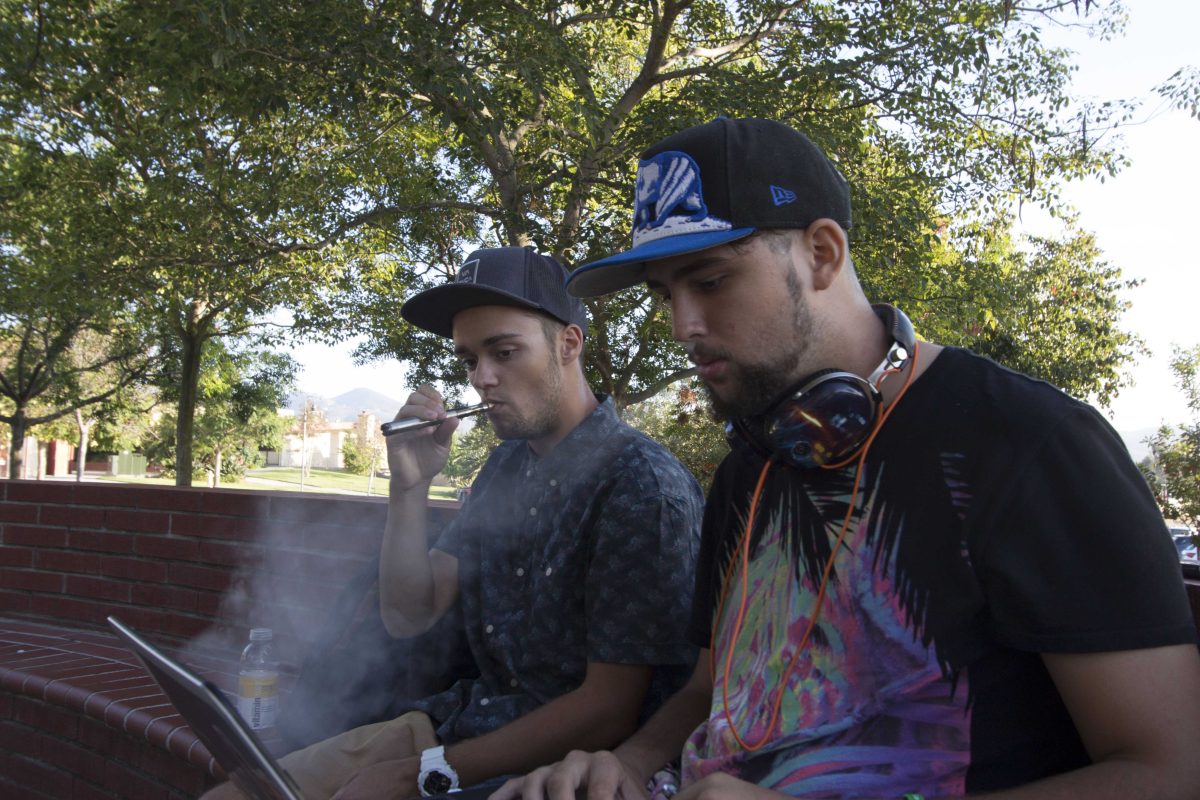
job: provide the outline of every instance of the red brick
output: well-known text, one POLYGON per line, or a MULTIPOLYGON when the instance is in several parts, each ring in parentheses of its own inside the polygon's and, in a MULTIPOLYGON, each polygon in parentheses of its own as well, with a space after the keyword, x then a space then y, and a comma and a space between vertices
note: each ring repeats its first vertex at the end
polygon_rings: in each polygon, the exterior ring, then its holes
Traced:
POLYGON ((215 592, 197 591, 197 611, 203 615, 214 618, 220 618, 225 596, 225 594, 215 592))
POLYGON ((199 544, 199 552, 198 561, 209 564, 231 566, 250 566, 258 564, 263 557, 263 548, 256 545, 206 540, 201 540, 199 544))
POLYGON ((311 496, 299 495, 290 496, 284 495, 275 496, 269 512, 272 519, 305 522, 309 522, 316 519, 334 519, 343 516, 332 510, 337 504, 336 500, 328 495, 311 496))
POLYGON ((0 612, 6 612, 27 613, 30 609, 30 599, 29 595, 4 590, 0 590, 0 612))
POLYGON ((3 776, 18 786, 28 787, 41 794, 31 794, 27 797, 36 797, 65 798, 69 797, 73 780, 71 775, 42 762, 18 756, 11 756, 4 761, 3 776))
POLYGON ((133 580, 150 581, 162 583, 167 581, 167 564, 160 562, 116 556, 101 557, 101 573, 108 576, 133 580))
POLYGON ((170 514, 164 511, 148 511, 117 509, 108 509, 105 514, 105 525, 108 529, 146 533, 167 533, 170 529, 170 514))
POLYGON ((72 741, 60 741, 55 743, 51 757, 54 764, 65 769, 78 776, 93 777, 99 777, 103 775, 103 766, 105 759, 100 754, 82 747, 72 741))
POLYGON ((121 797, 137 798, 141 800, 166 800, 171 797, 170 792, 161 784, 117 761, 110 760, 105 764, 104 785, 115 790, 121 797))
POLYGON ((204 492, 202 496, 201 510, 208 513, 240 517, 254 517, 267 518, 278 499, 258 491, 214 490, 204 492))
POLYGON ((53 481, 14 481, 8 486, 7 501, 22 501, 40 503, 47 502, 62 505, 71 505, 74 501, 75 485, 69 482, 53 481))
POLYGON ((100 577, 94 577, 71 575, 66 578, 65 594, 96 598, 127 603, 131 601, 131 584, 100 577))
POLYGON ((55 592, 62 592, 64 576, 56 573, 44 572, 32 570, 0 569, 0 584, 11 589, 22 589, 30 591, 55 592))
POLYGON ((197 540, 172 535, 162 536, 143 535, 135 537, 133 547, 136 554, 172 560, 195 561, 200 558, 200 550, 197 540))
POLYGON ((80 528, 99 528, 103 526, 105 512, 103 508, 71 506, 44 505, 41 509, 40 521, 44 525, 51 525, 80 528))
POLYGON ((159 632, 185 639, 192 639, 209 629, 211 625, 211 620, 177 614, 167 614, 162 617, 160 626, 156 628, 159 632))
POLYGON ((102 566, 100 559, 93 555, 57 550, 36 550, 34 556, 35 566, 41 569, 74 574, 97 574, 101 572, 102 566))
POLYGON ((225 590, 233 580, 233 572, 229 570, 181 563, 170 563, 168 567, 169 582, 174 584, 221 591, 225 590))
POLYGON ((33 595, 30 601, 30 612, 52 616, 59 619, 74 620, 95 623, 101 622, 112 609, 92 601, 51 595, 33 595))
POLYGON ((0 504, 0 522, 27 523, 38 523, 39 508, 37 504, 29 503, 5 502, 0 504))
POLYGON ((77 503, 83 505, 99 505, 111 508, 125 508, 191 511, 200 509, 200 491, 195 489, 148 486, 130 486, 90 483, 78 487, 76 498, 77 503))
POLYGON ((78 740, 83 747, 99 752, 104 753, 107 757, 119 759, 127 762, 135 758, 140 745, 124 734, 95 719, 88 717, 82 717, 79 724, 78 740))
POLYGON ((6 715, 6 719, 0 721, 0 752, 9 752, 35 756, 39 754, 41 745, 40 736, 26 726, 10 720, 11 715, 6 715))
POLYGON ((0 566, 7 566, 28 567, 32 566, 34 550, 29 548, 12 546, 0 545, 0 566))
POLYGON ((72 739, 76 738, 78 731, 78 715, 29 698, 18 697, 14 701, 13 720, 48 733, 65 738, 72 739))
POLYGON ((187 612, 195 612, 198 608, 198 591, 189 589, 160 584, 132 584, 131 602, 136 605, 161 608, 187 612))
POLYGON ((187 515, 173 514, 171 528, 172 534, 210 538, 252 541, 260 538, 262 521, 255 518, 247 518, 225 517, 213 515, 187 515))
POLYGON ((3 540, 5 544, 19 544, 43 547, 66 547, 67 531, 57 528, 40 527, 28 525, 4 524, 3 529, 3 540))
POLYGON ((92 783, 91 780, 102 781, 104 776, 102 774, 94 778, 76 776, 72 786, 71 800, 122 800, 118 796, 102 789, 92 783))
POLYGON ((75 550, 95 551, 126 554, 133 553, 133 545, 134 537, 129 534, 106 531, 72 530, 68 535, 68 548, 75 550))
POLYGON ((341 554, 357 554, 369 556, 379 551, 384 524, 382 519, 377 527, 373 527, 369 530, 350 529, 345 526, 317 525, 303 527, 300 538, 294 544, 305 549, 329 551, 341 554))

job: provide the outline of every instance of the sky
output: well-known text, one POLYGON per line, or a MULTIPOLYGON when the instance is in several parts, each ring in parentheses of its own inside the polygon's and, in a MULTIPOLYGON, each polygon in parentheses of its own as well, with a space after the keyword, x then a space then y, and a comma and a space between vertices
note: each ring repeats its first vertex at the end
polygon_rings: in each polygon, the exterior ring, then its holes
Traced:
MULTIPOLYGON (((1122 318, 1123 327, 1141 337, 1151 352, 1129 369, 1133 384, 1123 389, 1106 413, 1118 431, 1129 432, 1187 421, 1191 416, 1169 368, 1172 346, 1192 347, 1200 343, 1200 316, 1194 310, 1200 297, 1200 256, 1192 245, 1200 220, 1200 122, 1181 111, 1168 111, 1152 90, 1183 65, 1200 66, 1200 5, 1172 0, 1128 0, 1128 24, 1123 34, 1105 42, 1068 30, 1047 31, 1048 40, 1075 51, 1074 93, 1082 99, 1142 98, 1142 108, 1120 132, 1121 149, 1131 163, 1114 179, 1081 181, 1066 186, 1065 197, 1079 209, 1081 227, 1094 232, 1107 261, 1121 268, 1123 275, 1145 281, 1125 296, 1133 304, 1122 318)), ((369 388, 401 401, 409 392, 400 361, 377 362, 363 366, 353 365, 352 342, 336 347, 300 344, 291 351, 303 367, 296 384, 301 391, 330 398, 354 388, 369 388)), ((1023 222, 1030 232, 1048 232, 1049 220, 1028 209, 1023 214, 1023 222)))

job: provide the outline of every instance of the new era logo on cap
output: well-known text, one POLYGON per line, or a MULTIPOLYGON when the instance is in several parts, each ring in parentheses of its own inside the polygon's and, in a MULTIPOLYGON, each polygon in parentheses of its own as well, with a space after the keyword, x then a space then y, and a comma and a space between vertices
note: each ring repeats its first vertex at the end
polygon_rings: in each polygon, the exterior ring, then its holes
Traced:
POLYGON ((773 203, 777 206, 785 205, 796 201, 797 195, 791 191, 775 185, 769 185, 773 203))

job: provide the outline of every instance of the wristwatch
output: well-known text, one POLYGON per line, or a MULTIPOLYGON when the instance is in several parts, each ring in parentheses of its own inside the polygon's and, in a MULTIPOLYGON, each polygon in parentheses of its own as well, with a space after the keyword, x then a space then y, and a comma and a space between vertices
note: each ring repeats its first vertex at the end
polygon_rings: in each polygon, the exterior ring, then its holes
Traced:
POLYGON ((418 778, 418 786, 421 796, 427 797, 460 791, 458 775, 445 759, 445 749, 443 745, 426 749, 421 753, 420 770, 418 778))

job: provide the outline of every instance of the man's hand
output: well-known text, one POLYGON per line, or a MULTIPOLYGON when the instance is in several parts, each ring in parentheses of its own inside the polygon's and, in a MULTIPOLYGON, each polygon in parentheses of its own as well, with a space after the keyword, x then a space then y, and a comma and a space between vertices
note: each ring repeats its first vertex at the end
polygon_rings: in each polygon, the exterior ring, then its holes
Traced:
POLYGON ((519 797, 525 800, 574 800, 577 789, 586 788, 587 800, 645 800, 648 796, 643 782, 613 753, 605 751, 594 753, 572 751, 560 763, 537 769, 523 777, 510 780, 490 796, 488 800, 514 800, 519 797))
POLYGON ((457 418, 446 418, 443 398, 431 384, 424 384, 409 396, 397 414, 396 419, 413 417, 429 420, 445 420, 440 426, 420 429, 387 437, 387 450, 392 489, 400 491, 405 491, 425 486, 444 468, 448 458, 451 437, 461 421, 457 418))
POLYGON ((420 768, 420 755, 406 758, 383 761, 364 768, 355 774, 334 796, 331 800, 402 800, 419 797, 418 780, 420 768))

